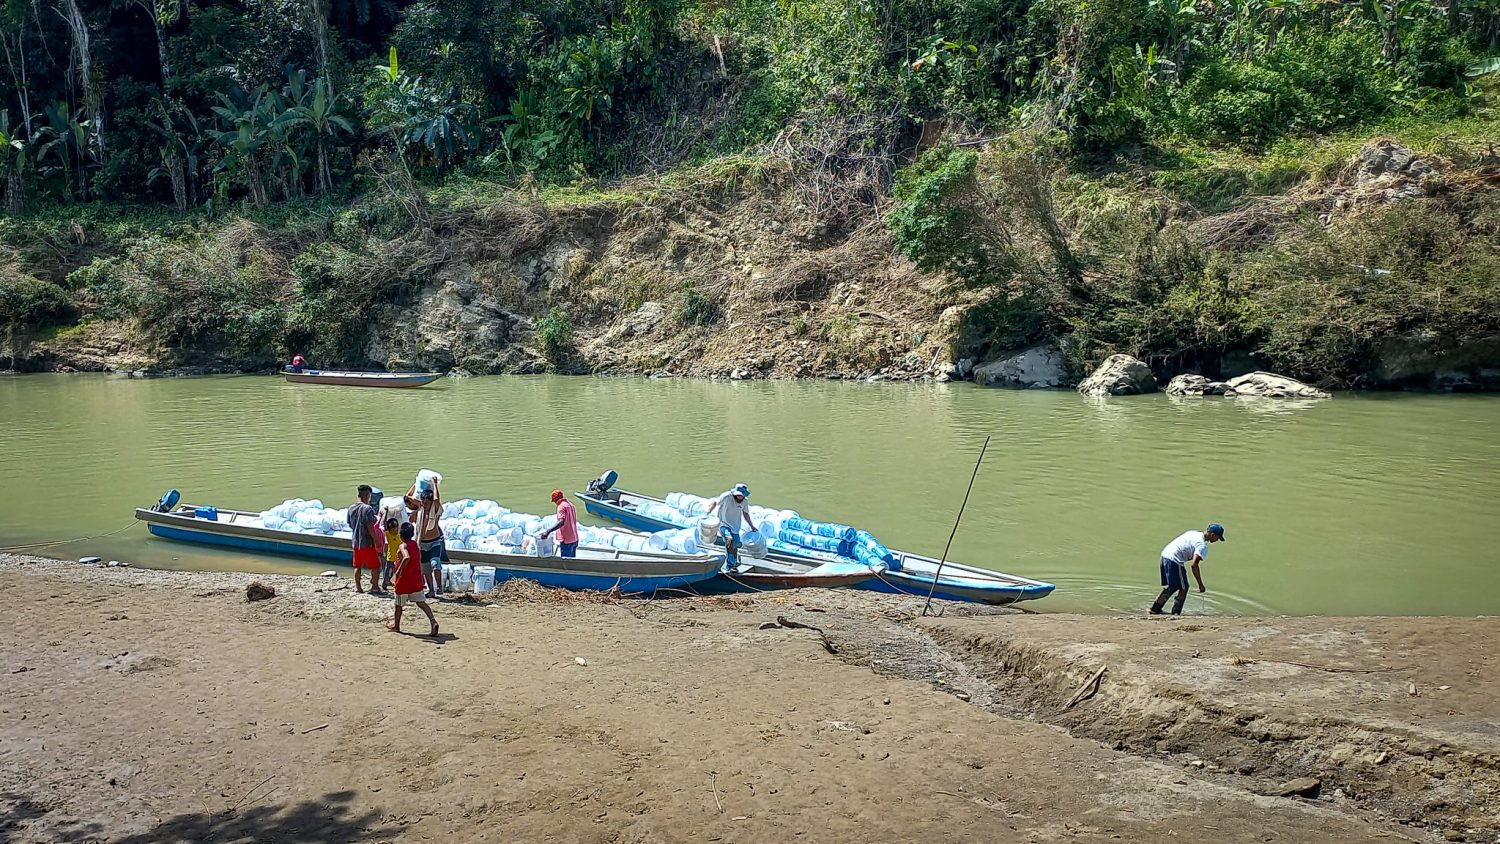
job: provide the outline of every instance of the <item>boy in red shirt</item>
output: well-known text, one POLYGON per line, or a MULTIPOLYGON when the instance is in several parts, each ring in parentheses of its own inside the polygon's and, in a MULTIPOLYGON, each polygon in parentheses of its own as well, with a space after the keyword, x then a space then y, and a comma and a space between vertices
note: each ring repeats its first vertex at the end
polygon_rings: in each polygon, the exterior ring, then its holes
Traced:
POLYGON ((420 565, 421 553, 415 538, 415 530, 411 523, 400 525, 400 534, 402 542, 393 583, 396 600, 393 622, 387 624, 387 628, 399 634, 404 605, 413 602, 424 612, 431 624, 430 636, 438 636, 439 626, 431 609, 424 599, 426 587, 420 565))

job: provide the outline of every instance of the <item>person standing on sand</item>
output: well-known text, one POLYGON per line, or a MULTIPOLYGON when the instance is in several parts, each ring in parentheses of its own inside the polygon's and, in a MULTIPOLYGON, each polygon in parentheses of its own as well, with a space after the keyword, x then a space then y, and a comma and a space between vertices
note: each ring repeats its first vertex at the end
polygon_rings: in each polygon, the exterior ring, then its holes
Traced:
POLYGON ((540 535, 545 540, 554 530, 558 535, 559 553, 562 558, 576 558, 579 541, 579 534, 575 508, 562 491, 554 489, 551 494, 551 500, 557 507, 557 524, 552 528, 542 531, 540 535))
POLYGON ((429 597, 436 599, 440 593, 440 565, 449 561, 440 521, 443 510, 438 483, 433 483, 431 487, 423 489, 419 497, 415 483, 405 495, 406 504, 416 523, 416 534, 418 546, 421 552, 420 561, 421 573, 430 590, 429 597))
POLYGON ((392 589, 396 564, 399 560, 399 554, 402 544, 400 533, 401 521, 395 517, 387 517, 385 521, 384 531, 386 543, 381 570, 381 589, 387 591, 392 589))
POLYGON ((1188 593, 1187 567, 1191 566, 1192 574, 1197 583, 1197 590, 1200 594, 1206 591, 1201 577, 1200 564, 1208 552, 1208 544, 1224 540, 1224 527, 1217 523, 1210 523, 1205 531, 1190 530, 1177 537, 1162 550, 1160 562, 1160 578, 1163 589, 1149 610, 1151 615, 1160 615, 1168 598, 1175 593, 1176 597, 1171 613, 1175 615, 1181 615, 1188 593))
POLYGON ((370 569, 370 593, 381 594, 379 579, 380 564, 380 551, 384 543, 384 535, 377 523, 377 512, 370 503, 374 488, 366 484, 360 484, 357 489, 358 501, 348 509, 346 521, 351 530, 354 574, 356 591, 363 594, 362 575, 364 569, 370 569))
POLYGON ((749 491, 746 484, 739 483, 721 495, 708 507, 707 514, 713 514, 717 511, 720 522, 719 535, 725 540, 726 556, 731 565, 737 564, 737 554, 741 537, 740 528, 742 522, 755 532, 756 528, 750 516, 748 504, 749 491))
POLYGON ((386 624, 389 630, 399 633, 404 607, 407 603, 414 603, 427 617, 431 624, 430 636, 438 636, 439 628, 432 610, 425 600, 426 581, 420 568, 421 552, 415 539, 415 532, 411 523, 399 525, 401 541, 393 587, 396 594, 396 602, 393 621, 386 624))

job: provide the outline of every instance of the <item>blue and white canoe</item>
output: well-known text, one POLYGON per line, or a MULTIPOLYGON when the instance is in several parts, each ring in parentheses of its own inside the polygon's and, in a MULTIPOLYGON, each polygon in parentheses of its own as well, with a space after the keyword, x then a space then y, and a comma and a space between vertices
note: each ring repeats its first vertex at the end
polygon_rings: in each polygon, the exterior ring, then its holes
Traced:
MULTIPOLYGON (((1047 597, 1055 588, 1053 584, 950 561, 941 564, 941 575, 937 577, 940 561, 936 558, 892 550, 895 562, 889 569, 870 579, 855 584, 855 588, 925 597, 931 592, 934 598, 1001 605, 1047 597)), ((685 515, 680 523, 665 521, 639 512, 641 504, 653 502, 666 506, 664 500, 624 490, 611 489, 602 496, 585 493, 577 494, 588 513, 617 522, 633 529, 650 532, 679 529, 691 525, 691 520, 685 515)), ((796 559, 841 559, 829 554, 810 550, 795 552, 774 549, 768 555, 769 560, 796 559)))
MULTIPOLYGON (((495 567, 497 582, 515 578, 533 580, 545 586, 581 590, 615 590, 628 594, 650 593, 658 589, 680 588, 716 577, 722 566, 722 556, 625 552, 614 549, 581 547, 577 558, 542 557, 463 550, 449 550, 451 561, 495 567)), ((152 535, 173 540, 313 559, 351 561, 350 539, 263 527, 259 513, 181 504, 174 509, 136 508, 134 517, 144 522, 152 535), (199 512, 212 513, 214 518, 198 517, 199 512)))

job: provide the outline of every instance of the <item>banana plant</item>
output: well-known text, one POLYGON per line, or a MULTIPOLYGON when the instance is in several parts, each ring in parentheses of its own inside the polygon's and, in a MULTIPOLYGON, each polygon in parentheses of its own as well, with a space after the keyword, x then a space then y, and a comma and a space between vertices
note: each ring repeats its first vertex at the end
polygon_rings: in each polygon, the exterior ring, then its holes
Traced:
MULTIPOLYGON (((336 143, 339 134, 353 134, 354 128, 350 121, 340 112, 342 104, 339 97, 334 95, 331 84, 326 77, 321 77, 313 83, 310 96, 296 98, 293 105, 286 111, 286 121, 289 126, 304 128, 312 137, 315 150, 318 193, 326 193, 332 189, 330 151, 336 143)), ((392 60, 394 64, 394 47, 392 60)))
POLYGON ((267 111, 262 104, 267 92, 263 85, 252 100, 237 90, 234 95, 221 94, 221 104, 212 109, 231 128, 217 132, 214 137, 223 148, 225 154, 217 169, 244 183, 255 206, 264 207, 268 202, 262 170, 261 151, 266 144, 268 134, 265 119, 267 111))
POLYGON ((89 197, 89 190, 87 166, 89 155, 94 139, 90 123, 79 121, 73 117, 70 106, 66 100, 59 100, 44 110, 48 125, 38 132, 39 139, 46 138, 37 151, 37 163, 44 161, 49 157, 57 159, 63 177, 66 194, 71 198, 86 201, 89 197))
POLYGON ((156 101, 158 120, 146 122, 160 136, 162 143, 158 150, 160 165, 148 173, 148 182, 154 182, 166 176, 171 185, 175 207, 181 212, 196 202, 196 187, 203 136, 196 117, 188 110, 179 106, 170 106, 164 98, 156 101))

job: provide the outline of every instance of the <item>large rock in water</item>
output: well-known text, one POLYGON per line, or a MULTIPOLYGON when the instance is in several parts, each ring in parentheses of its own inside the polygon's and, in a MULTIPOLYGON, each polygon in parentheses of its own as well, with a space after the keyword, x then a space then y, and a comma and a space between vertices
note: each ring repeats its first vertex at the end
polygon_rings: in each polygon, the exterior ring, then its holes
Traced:
POLYGON ((1227 382, 1228 386, 1242 396, 1252 396, 1294 399, 1315 399, 1330 398, 1329 393, 1294 379, 1266 372, 1257 371, 1231 379, 1227 382))
POLYGON ((1061 350, 1055 344, 1045 343, 1031 346, 1011 356, 982 364, 974 369, 973 380, 983 386, 1010 388, 1055 388, 1065 386, 1069 380, 1066 360, 1061 350))
POLYGON ((1157 392, 1158 385, 1149 367, 1143 362, 1129 355, 1117 354, 1109 357, 1087 378, 1078 385, 1078 391, 1086 396, 1130 395, 1157 392))
POLYGON ((1168 395, 1189 396, 1221 395, 1226 396, 1233 396, 1237 393, 1225 382, 1213 381, 1204 376, 1196 374, 1185 374, 1174 377, 1164 390, 1168 395))

